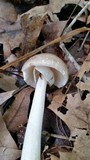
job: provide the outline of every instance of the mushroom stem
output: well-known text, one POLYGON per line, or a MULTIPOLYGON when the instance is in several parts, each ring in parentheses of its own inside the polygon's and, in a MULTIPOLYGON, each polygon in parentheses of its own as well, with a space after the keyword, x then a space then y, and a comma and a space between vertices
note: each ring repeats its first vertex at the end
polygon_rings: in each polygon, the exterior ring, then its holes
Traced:
POLYGON ((21 160, 40 160, 41 158, 41 136, 42 124, 44 108, 45 98, 45 94, 46 90, 47 82, 43 76, 39 77, 37 82, 34 96, 31 109, 30 115, 29 117, 27 126, 24 140, 23 148, 22 153, 21 160))

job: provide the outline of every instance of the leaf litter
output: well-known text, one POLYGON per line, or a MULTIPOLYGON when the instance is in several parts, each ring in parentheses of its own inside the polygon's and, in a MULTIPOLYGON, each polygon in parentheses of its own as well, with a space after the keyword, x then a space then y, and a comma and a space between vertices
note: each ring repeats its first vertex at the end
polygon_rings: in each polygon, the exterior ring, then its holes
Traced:
MULTIPOLYGON (((86 45, 90 43, 89 36, 85 38, 86 35, 82 33, 80 35, 81 30, 84 32, 85 28, 81 29, 79 25, 83 21, 84 23, 82 27, 90 24, 90 18, 89 14, 83 14, 78 17, 72 16, 62 20, 61 21, 59 16, 62 11, 66 7, 70 4, 76 5, 76 7, 80 6, 82 11, 83 6, 89 4, 89 1, 70 0, 68 1, 54 0, 50 0, 48 5, 35 6, 21 15, 17 15, 14 5, 9 2, 3 1, 1 0, 0 3, 1 10, 0 23, 0 43, 3 44, 3 50, 4 51, 0 50, 0 55, 3 55, 5 64, 9 56, 13 53, 16 57, 17 60, 9 66, 7 65, 6 70, 9 72, 17 73, 16 75, 3 73, 0 73, 0 105, 3 110, 3 115, 0 114, 0 158, 4 160, 15 160, 20 157, 21 151, 18 146, 23 144, 24 134, 28 118, 28 112, 29 112, 33 97, 33 88, 26 86, 26 88, 20 90, 17 94, 13 95, 18 88, 19 90, 22 85, 17 86, 17 78, 21 84, 25 84, 22 77, 21 68, 26 59, 31 56, 27 54, 29 53, 48 52, 54 54, 63 59, 63 61, 67 64, 69 71, 70 75, 69 80, 66 86, 61 89, 58 89, 53 86, 51 89, 47 87, 46 103, 43 126, 42 127, 42 159, 61 160, 79 160, 90 159, 90 152, 89 154, 90 146, 90 91, 90 45, 86 45), (61 37, 65 34, 64 31, 73 20, 75 20, 69 29, 71 30, 79 28, 78 32, 76 31, 67 36, 63 39, 66 49, 62 50, 59 46, 60 39, 57 40, 56 38, 61 37), (80 61, 83 63, 79 64, 79 70, 74 66, 71 56, 72 54, 77 65, 80 61), (3 11, 3 7, 7 7, 5 6, 9 5, 10 9, 5 8, 5 14, 3 11), (82 51, 77 53, 76 55, 75 52, 76 50, 80 49, 81 47, 82 51), (15 64, 19 57, 21 61, 18 61, 18 65, 15 64), (6 107, 5 113, 3 108, 4 103, 6 107), (67 50, 70 52, 66 58, 66 54, 67 50), (11 97, 14 96, 13 102, 11 102, 11 97), (69 42, 65 40, 69 38, 69 42), (10 15, 6 14, 10 12, 10 15), (77 41, 78 45, 75 45, 77 41), (77 78, 78 82, 75 82, 77 78), (76 36, 77 32, 79 34, 76 36), (75 36, 72 38, 73 34, 75 36), (40 45, 42 47, 39 49, 40 45), (81 52, 84 53, 80 55, 81 52), (25 58, 21 56, 26 56, 25 58), (56 39, 55 41, 52 40, 56 39)), ((90 12, 90 4, 85 11, 90 12)), ((2 69, 3 65, 0 69, 2 69)))

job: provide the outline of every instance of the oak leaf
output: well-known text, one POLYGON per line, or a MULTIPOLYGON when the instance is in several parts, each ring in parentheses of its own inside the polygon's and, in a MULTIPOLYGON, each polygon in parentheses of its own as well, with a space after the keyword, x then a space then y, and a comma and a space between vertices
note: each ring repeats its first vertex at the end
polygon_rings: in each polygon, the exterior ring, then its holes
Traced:
MULTIPOLYGON (((58 108, 60 108, 60 106, 58 105, 56 105, 57 104, 57 100, 56 103, 54 100, 53 103, 50 105, 49 108, 50 109, 65 122, 71 131, 75 130, 77 128, 82 128, 82 129, 84 128, 89 129, 90 121, 90 94, 87 95, 86 99, 82 101, 82 100, 79 93, 78 93, 73 96, 70 94, 67 95, 67 102, 66 107, 63 107, 64 113, 63 113, 61 109, 63 108, 61 108, 58 112, 58 108), (53 107, 53 104, 54 102, 56 106, 57 107, 53 107)), ((61 97, 59 95, 60 98, 58 98, 58 101, 61 97)))

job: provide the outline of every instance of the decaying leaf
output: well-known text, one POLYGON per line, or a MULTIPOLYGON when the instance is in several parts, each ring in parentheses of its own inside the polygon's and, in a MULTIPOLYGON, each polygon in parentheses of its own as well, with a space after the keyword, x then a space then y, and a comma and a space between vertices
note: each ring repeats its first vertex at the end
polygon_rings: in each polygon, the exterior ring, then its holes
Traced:
POLYGON ((72 151, 73 152, 60 152, 60 160, 81 160, 76 153, 72 151))
POLYGON ((17 146, 14 141, 7 129, 2 117, 1 112, 0 115, 0 159, 3 160, 13 160, 11 159, 15 160, 20 157, 21 152, 22 151, 18 150, 17 146))
POLYGON ((53 155, 50 155, 50 159, 53 160, 59 160, 61 159, 53 155))
POLYGON ((81 65, 79 72, 78 70, 78 75, 77 76, 81 79, 83 76, 85 72, 89 72, 90 70, 90 52, 87 57, 82 66, 81 65))
POLYGON ((78 133, 80 134, 77 136, 75 141, 73 150, 70 152, 61 152, 60 150, 60 160, 82 160, 80 159, 85 160, 89 160, 90 158, 90 150, 89 152, 90 148, 90 136, 87 132, 86 130, 82 130, 78 133))
POLYGON ((76 152, 76 153, 79 158, 85 160, 83 159, 88 160, 90 159, 90 135, 86 132, 88 131, 82 130, 81 135, 80 133, 78 137, 77 137, 75 142, 73 151, 76 152))
POLYGON ((77 88, 79 88, 81 90, 86 90, 90 91, 90 74, 88 74, 88 77, 84 74, 90 71, 90 55, 89 53, 86 59, 80 69, 77 76, 80 78, 79 82, 77 84, 77 88), (86 80, 82 81, 82 78, 86 80))
MULTIPOLYGON (((59 37, 63 31, 64 28, 67 22, 68 21, 55 21, 57 22, 52 22, 45 24, 44 25, 41 32, 44 38, 44 42, 42 43, 46 44, 51 41, 54 40, 54 39, 59 37)), ((48 46, 45 50, 44 48, 44 52, 49 53, 51 53, 58 56, 59 57, 63 59, 62 57, 63 57, 62 51, 61 50, 58 46, 58 44, 53 44, 55 45, 48 46)))
POLYGON ((33 19, 29 19, 28 15, 24 15, 21 20, 22 24, 22 28, 25 35, 25 40, 24 38, 22 49, 24 54, 30 51, 31 51, 36 48, 36 43, 42 28, 45 20, 46 20, 47 16, 35 16, 31 18, 33 19))
MULTIPOLYGON (((71 131, 75 130, 75 128, 84 128, 89 129, 90 119, 90 94, 87 95, 86 99, 82 101, 80 96, 78 92, 75 96, 73 96, 70 94, 67 95, 67 102, 66 107, 63 108, 63 112, 61 108, 61 111, 58 111, 57 105, 56 107, 53 107, 53 102, 49 107, 50 109, 65 122, 71 131)), ((58 107, 60 107, 59 105, 58 107)))
POLYGON ((0 88, 3 90, 7 91, 14 90, 18 88, 15 84, 16 83, 16 79, 13 77, 6 75, 2 73, 0 73, 0 88))
MULTIPOLYGON (((11 50, 12 50, 17 47, 20 47, 20 45, 23 41, 24 35, 22 31, 20 29, 19 31, 17 27, 15 30, 16 31, 11 31, 6 33, 6 32, 1 34, 0 39, 0 43, 4 44, 3 45, 4 57, 6 58, 11 54, 11 50)), ((14 26, 11 27, 14 29, 13 27, 16 27, 14 26)))
POLYGON ((55 22, 50 22, 44 25, 42 29, 42 33, 45 39, 45 42, 48 43, 48 42, 53 40, 54 39, 59 37, 63 31, 63 30, 67 23, 67 21, 59 21, 55 22))
POLYGON ((4 119, 9 130, 10 131, 11 131, 13 132, 18 131, 19 127, 19 126, 24 125, 27 121, 28 110, 30 101, 30 95, 33 89, 29 87, 24 89, 16 95, 16 97, 9 110, 7 110, 7 111, 4 115, 4 119))
POLYGON ((2 104, 7 100, 12 97, 12 93, 13 94, 15 90, 10 91, 1 93, 0 94, 0 106, 2 104))
POLYGON ((16 21, 17 15, 16 11, 13 5, 13 4, 10 3, 3 0, 0 0, 0 18, 4 20, 5 21, 9 22, 10 23, 14 23, 16 21))
POLYGON ((56 13, 60 12, 61 8, 65 6, 65 4, 79 4, 81 7, 84 1, 84 0, 81 1, 77 0, 66 0, 68 1, 64 0, 63 1, 61 0, 55 0, 57 1, 53 0, 50 0, 48 5, 40 6, 35 7, 25 13, 25 14, 29 14, 29 17, 32 17, 36 15, 41 15, 48 14, 50 16, 51 20, 55 21, 53 20, 57 21, 59 19, 57 19, 55 14, 52 13, 56 13))
POLYGON ((65 6, 65 4, 80 4, 78 5, 82 6, 82 3, 85 1, 83 0, 82 1, 76 0, 62 0, 64 1, 60 0, 55 0, 57 1, 53 0, 50 0, 50 5, 49 3, 50 9, 51 9, 53 13, 57 13, 60 12, 61 8, 65 6))
POLYGON ((57 109, 61 106, 65 98, 65 95, 61 93, 61 90, 58 95, 54 96, 52 101, 48 108, 52 110, 53 111, 55 112, 53 113, 57 113, 57 109))

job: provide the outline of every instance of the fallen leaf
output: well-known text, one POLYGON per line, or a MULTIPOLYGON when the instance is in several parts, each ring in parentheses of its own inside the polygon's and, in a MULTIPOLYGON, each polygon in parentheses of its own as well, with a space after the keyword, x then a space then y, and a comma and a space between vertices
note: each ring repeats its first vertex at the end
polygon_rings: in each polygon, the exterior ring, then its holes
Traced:
POLYGON ((0 93, 0 106, 2 104, 10 98, 11 98, 15 90, 11 90, 13 91, 3 92, 5 93, 0 93))
POLYGON ((81 160, 76 153, 72 151, 73 152, 60 152, 60 160, 81 160))
POLYGON ((10 3, 3 0, 0 0, 0 18, 4 20, 5 21, 6 21, 10 23, 14 23, 15 22, 17 18, 17 14, 15 9, 13 5, 13 4, 10 3))
POLYGON ((14 132, 18 131, 19 127, 19 126, 24 125, 27 121, 28 110, 30 101, 30 95, 33 89, 29 87, 27 88, 26 88, 21 91, 17 94, 15 99, 11 106, 10 105, 10 109, 6 111, 3 117, 9 130, 10 131, 14 132))
POLYGON ((62 0, 64 1, 60 0, 50 0, 50 5, 49 3, 50 9, 51 9, 53 13, 57 13, 60 12, 61 8, 62 8, 67 4, 79 4, 81 7, 82 5, 84 1, 84 0, 81 1, 77 0, 62 0))
POLYGON ((83 64, 80 68, 79 73, 78 71, 77 77, 79 77, 79 81, 76 86, 78 87, 76 88, 79 88, 82 92, 82 90, 86 90, 90 91, 90 74, 88 72, 90 71, 90 53, 89 53, 86 59, 83 64), (87 77, 87 74, 84 73, 88 73, 88 75, 87 77), (83 82, 82 80, 83 77, 83 82))
POLYGON ((31 18, 33 19, 29 19, 28 15, 24 15, 21 20, 23 32, 24 32, 25 36, 22 46, 22 50, 23 54, 27 53, 27 52, 31 51, 36 48, 36 43, 42 28, 44 23, 47 18, 47 16, 35 16, 31 18))
POLYGON ((90 53, 89 53, 86 59, 80 68, 80 70, 78 72, 77 77, 81 78, 79 79, 81 80, 84 75, 85 72, 89 72, 90 70, 90 53))
MULTIPOLYGON (((64 7, 66 3, 67 4, 77 4, 81 6, 82 7, 84 0, 81 1, 77 0, 66 0, 68 1, 64 0, 63 1, 61 0, 50 0, 48 5, 40 6, 35 7, 25 13, 25 14, 29 14, 29 17, 32 17, 36 15, 43 15, 48 14, 50 16, 51 20, 56 21, 59 19, 55 17, 57 16, 56 15, 52 13, 57 13, 61 11, 62 7, 64 7)), ((20 15, 23 16, 23 15, 24 14, 20 15)))
POLYGON ((8 131, 2 117, 1 112, 0 114, 0 159, 3 160, 13 160, 11 159, 15 160, 20 157, 21 151, 19 150, 18 149, 16 144, 8 131))
POLYGON ((58 21, 56 22, 50 22, 44 25, 42 29, 42 33, 45 39, 46 44, 47 43, 51 41, 56 38, 58 38, 61 34, 63 30, 67 23, 67 21, 58 21))
MULTIPOLYGON (((46 24, 45 23, 42 29, 41 34, 42 34, 44 38, 44 42, 42 43, 46 44, 54 39, 59 37, 63 31, 64 28, 67 22, 68 21, 58 21, 54 22, 50 22, 46 24)), ((51 53, 58 56, 59 57, 63 59, 63 53, 59 47, 58 48, 58 44, 54 44, 54 45, 49 46, 43 50, 45 51, 43 52, 50 53, 51 53)))
POLYGON ((7 91, 14 90, 18 88, 15 84, 16 83, 16 79, 13 77, 6 75, 2 73, 0 73, 0 88, 3 90, 7 91))
MULTIPOLYGON (((73 96, 70 94, 67 95, 67 102, 66 107, 65 107, 62 109, 58 111, 58 107, 59 108, 63 106, 56 105, 54 108, 53 102, 49 107, 49 109, 50 109, 65 122, 71 131, 71 132, 75 130, 75 128, 82 128, 82 129, 84 128, 89 129, 90 119, 90 106, 89 108, 90 100, 90 94, 87 95, 86 99, 82 101, 80 96, 78 92, 77 94, 76 94, 73 96)), ((58 104, 58 102, 60 98, 59 97, 55 104, 58 104)))
POLYGON ((50 159, 53 160, 59 160, 61 159, 53 155, 50 155, 50 159))
POLYGON ((73 151, 76 152, 76 153, 79 158, 85 160, 83 159, 88 160, 90 159, 90 135, 86 133, 88 132, 84 130, 83 129, 80 135, 79 133, 79 135, 76 139, 74 144, 74 148, 73 151))
POLYGON ((72 151, 73 152, 60 152, 60 160, 77 160, 75 159, 80 160, 82 159, 85 160, 83 159, 88 160, 90 159, 90 151, 89 153, 90 147, 90 135, 87 135, 87 131, 83 130, 81 130, 79 134, 76 138, 74 145, 74 147, 72 151))
MULTIPOLYGON (((3 45, 3 47, 4 55, 5 59, 9 57, 8 56, 11 54, 11 50, 12 50, 17 47, 20 47, 20 45, 23 41, 24 37, 24 35, 22 31, 23 30, 19 30, 17 29, 13 31, 12 31, 5 33, 7 32, 0 34, 0 43, 4 44, 3 45)), ((13 29, 13 26, 12 27, 13 29)))
POLYGON ((86 90, 89 91, 90 91, 90 77, 87 77, 86 81, 85 82, 79 81, 77 85, 76 84, 77 88, 78 88, 82 91, 86 90))
POLYGON ((50 105, 47 107, 50 109, 53 111, 55 112, 53 113, 57 113, 57 109, 61 106, 65 98, 65 95, 60 92, 59 93, 59 94, 54 96, 52 101, 50 105))

